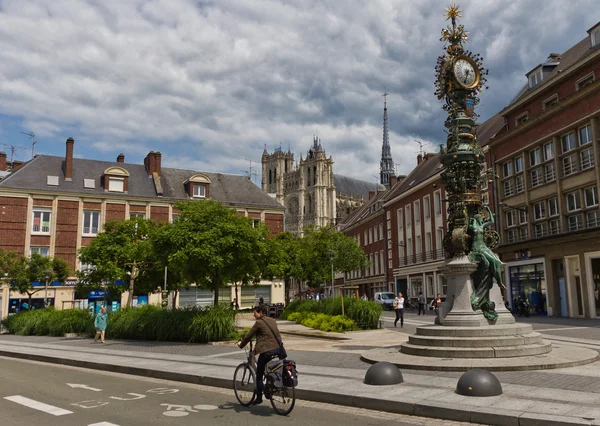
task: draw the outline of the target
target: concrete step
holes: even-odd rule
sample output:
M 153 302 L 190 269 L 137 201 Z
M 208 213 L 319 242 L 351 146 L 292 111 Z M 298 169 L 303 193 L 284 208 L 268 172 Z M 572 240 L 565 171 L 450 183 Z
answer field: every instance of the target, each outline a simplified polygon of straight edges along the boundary
M 520 336 L 519 335 L 505 336 L 477 337 L 459 337 L 437 336 L 427 336 L 413 335 L 409 336 L 408 343 L 418 346 L 449 347 L 461 347 L 465 348 L 486 347 L 496 347 L 517 346 L 542 343 L 542 334 L 533 331 L 532 333 Z
M 462 337 L 483 337 L 506 336 L 514 336 L 527 335 L 533 333 L 532 325 L 528 324 L 506 324 L 504 325 L 499 325 L 476 327 L 456 327 L 436 325 L 430 325 L 417 327 L 417 335 L 424 336 Z
M 541 343 L 516 346 L 492 347 L 452 347 L 430 346 L 423 346 L 406 343 L 401 346 L 400 352 L 404 354 L 428 357 L 434 357 L 451 359 L 456 358 L 505 358 L 540 355 L 551 352 L 551 344 L 543 342 Z

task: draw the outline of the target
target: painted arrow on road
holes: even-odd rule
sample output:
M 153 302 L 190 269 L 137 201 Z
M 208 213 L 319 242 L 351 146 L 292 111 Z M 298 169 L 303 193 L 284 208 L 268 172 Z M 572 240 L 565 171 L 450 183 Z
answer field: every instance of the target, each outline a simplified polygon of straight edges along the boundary
M 97 392 L 101 392 L 103 390 L 101 389 L 94 388 L 83 384 L 75 384 L 67 383 L 65 384 L 69 386 L 72 388 L 77 388 L 84 389 Z

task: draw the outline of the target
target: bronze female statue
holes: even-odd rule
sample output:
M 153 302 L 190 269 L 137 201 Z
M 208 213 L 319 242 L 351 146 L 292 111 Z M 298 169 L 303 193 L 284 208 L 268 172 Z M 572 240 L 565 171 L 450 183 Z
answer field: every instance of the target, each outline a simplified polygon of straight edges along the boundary
M 501 262 L 498 256 L 487 245 L 485 239 L 485 232 L 488 227 L 494 223 L 494 218 L 489 206 L 483 206 L 487 211 L 490 219 L 485 221 L 482 214 L 477 214 L 471 219 L 469 228 L 472 238 L 471 248 L 469 254 L 469 260 L 477 264 L 479 268 L 472 275 L 475 287 L 471 298 L 471 305 L 474 310 L 480 309 L 488 320 L 496 320 L 498 315 L 495 309 L 495 303 L 489 300 L 489 292 L 493 285 L 494 278 L 501 288 L 506 289 L 502 281 L 501 266 Z

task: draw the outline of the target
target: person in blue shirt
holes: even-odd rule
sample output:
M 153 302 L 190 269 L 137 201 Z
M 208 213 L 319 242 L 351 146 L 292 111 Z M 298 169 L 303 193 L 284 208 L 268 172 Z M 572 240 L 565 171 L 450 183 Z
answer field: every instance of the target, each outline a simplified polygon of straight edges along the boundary
M 106 307 L 102 306 L 94 321 L 94 325 L 96 329 L 96 334 L 94 340 L 95 344 L 100 336 L 102 345 L 105 343 L 105 332 L 107 324 L 107 314 Z

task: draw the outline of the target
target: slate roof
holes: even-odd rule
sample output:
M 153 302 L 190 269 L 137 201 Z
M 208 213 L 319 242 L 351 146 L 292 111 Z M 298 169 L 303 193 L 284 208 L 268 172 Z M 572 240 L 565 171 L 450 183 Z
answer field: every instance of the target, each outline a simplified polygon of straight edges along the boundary
M 363 200 L 368 200 L 369 196 L 369 191 L 376 191 L 386 189 L 383 185 L 357 179 L 337 174 L 334 174 L 334 184 L 336 188 L 336 195 L 355 196 L 353 197 L 362 196 Z
M 0 181 L 0 188 L 10 188 L 14 189 L 69 193 L 81 195 L 106 194 L 101 184 L 101 177 L 104 171 L 110 167 L 117 166 L 126 169 L 129 173 L 127 193 L 110 192 L 110 196 L 116 198 L 121 197 L 125 199 L 140 198 L 152 198 L 166 200 L 187 199 L 183 183 L 192 176 L 200 173 L 207 176 L 211 180 L 210 189 L 210 198 L 231 205 L 247 205 L 283 209 L 279 203 L 256 186 L 245 176 L 220 173 L 197 171 L 162 167 L 160 179 L 163 190 L 163 197 L 157 197 L 153 179 L 149 177 L 143 165 L 76 158 L 73 158 L 72 181 L 66 181 L 64 177 L 64 157 L 41 155 L 36 157 L 21 168 Z M 59 186 L 47 186 L 47 176 L 58 176 Z M 92 189 L 84 188 L 84 179 L 94 179 L 96 188 Z
M 525 87 L 511 102 L 509 106 L 517 102 L 532 92 L 549 84 L 553 78 L 560 74 L 565 72 L 569 68 L 575 65 L 582 60 L 599 49 L 600 49 L 600 45 L 590 47 L 590 39 L 589 35 L 560 55 L 559 64 L 546 76 L 541 84 L 532 88 L 527 85 Z
M 377 207 L 377 204 L 382 203 L 386 195 L 386 191 L 379 191 L 373 198 L 363 205 L 357 208 L 348 215 L 340 225 L 340 229 L 344 230 L 376 214 L 380 211 L 382 205 Z M 372 208 L 375 206 L 375 209 Z

